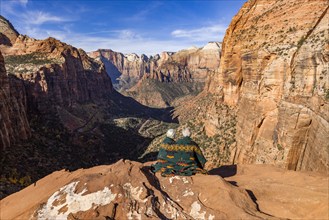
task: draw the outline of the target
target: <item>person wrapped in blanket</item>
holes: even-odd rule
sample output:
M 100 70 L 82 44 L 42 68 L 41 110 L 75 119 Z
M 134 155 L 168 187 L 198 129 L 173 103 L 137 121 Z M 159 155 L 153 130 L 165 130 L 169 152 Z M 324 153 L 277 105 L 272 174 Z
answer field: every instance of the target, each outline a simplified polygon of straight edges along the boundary
M 178 175 L 185 176 L 189 176 L 193 175 L 197 173 L 207 174 L 207 171 L 203 168 L 206 162 L 206 160 L 201 151 L 199 147 L 190 137 L 191 134 L 189 129 L 187 127 L 182 131 L 183 137 L 176 142 L 174 140 L 175 132 L 172 128 L 167 131 L 167 137 L 163 141 L 160 147 L 157 159 L 157 163 L 153 165 L 153 172 L 161 172 L 161 176 L 173 176 Z

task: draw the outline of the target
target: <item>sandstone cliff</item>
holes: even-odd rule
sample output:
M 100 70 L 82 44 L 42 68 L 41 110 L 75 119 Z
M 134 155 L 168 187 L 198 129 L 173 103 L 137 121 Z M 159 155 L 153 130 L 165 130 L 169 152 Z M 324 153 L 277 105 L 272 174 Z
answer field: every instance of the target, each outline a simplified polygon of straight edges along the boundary
M 177 98 L 183 97 L 187 95 L 195 95 L 202 91 L 207 76 L 215 71 L 219 66 L 219 60 L 221 48 L 221 44 L 216 42 L 211 42 L 202 48 L 193 47 L 188 49 L 179 51 L 176 53 L 164 52 L 159 55 L 147 57 L 146 55 L 139 56 L 135 54 L 130 54 L 126 55 L 110 50 L 100 50 L 89 53 L 89 56 L 102 61 L 105 65 L 108 73 L 111 77 L 115 88 L 124 94 L 132 97 L 145 105 L 155 107 L 165 107 L 172 106 Z
M 284 218 L 295 219 L 325 219 L 328 215 L 328 205 L 327 201 L 328 191 L 327 185 L 328 177 L 314 174 L 280 170 L 269 166 L 252 166 L 224 167 L 212 170 L 212 175 L 198 175 L 190 177 L 182 177 L 178 176 L 167 178 L 152 174 L 146 164 L 122 160 L 110 166 L 100 166 L 89 169 L 81 169 L 74 172 L 63 171 L 57 171 L 38 181 L 33 185 L 0 201 L 1 219 L 153 219 L 276 219 Z
M 2 153 L 4 149 L 8 147 L 17 140 L 22 139 L 27 139 L 30 135 L 30 127 L 28 121 L 26 111 L 27 113 L 26 97 L 25 90 L 23 82 L 19 80 L 14 77 L 8 77 L 6 71 L 4 63 L 3 57 L 0 50 L 0 109 L 0 150 Z
M 112 50 L 101 49 L 97 51 L 91 52 L 87 55 L 102 61 L 105 65 L 108 73 L 116 85 L 118 89 L 124 89 L 129 88 L 136 84 L 140 79 L 144 78 L 155 79 L 161 82 L 182 82 L 195 81 L 204 82 L 209 71 L 213 71 L 219 67 L 219 60 L 221 48 L 221 44 L 216 42 L 211 42 L 202 48 L 197 48 L 195 47 L 179 51 L 176 53 L 168 52 L 164 52 L 158 55 L 148 57 L 144 54 L 139 57 L 137 54 L 129 54 L 125 55 L 121 53 L 112 51 Z
M 49 105 L 71 106 L 77 103 L 82 103 L 91 102 L 95 103 L 104 101 L 106 96 L 112 92 L 112 86 L 110 78 L 108 77 L 102 64 L 96 62 L 89 58 L 84 51 L 75 48 L 59 41 L 53 38 L 49 38 L 45 40 L 37 40 L 24 36 L 20 35 L 16 40 L 12 47 L 4 47 L 2 50 L 5 56 L 6 65 L 9 74 L 12 74 L 24 80 L 28 91 L 29 99 L 34 106 L 41 111 L 48 109 Z
M 2 16 L 0 14 L 0 44 L 6 45 L 8 46 L 12 46 L 15 42 L 16 39 L 19 35 L 19 33 L 18 33 L 10 22 Z
M 308 1 L 297 1 L 293 0 L 285 1 L 249 0 L 233 19 L 224 38 L 220 66 L 217 72 L 211 76 L 201 97 L 207 94 L 214 96 L 212 102 L 230 106 L 232 113 L 237 115 L 236 134 L 236 145 L 230 146 L 228 163 L 262 163 L 273 164 L 293 170 L 302 170 L 327 171 L 329 166 L 329 83 L 328 64 L 329 60 L 328 1 L 324 0 Z M 202 122 L 209 137 L 221 131 L 221 114 L 210 107 L 198 120 Z

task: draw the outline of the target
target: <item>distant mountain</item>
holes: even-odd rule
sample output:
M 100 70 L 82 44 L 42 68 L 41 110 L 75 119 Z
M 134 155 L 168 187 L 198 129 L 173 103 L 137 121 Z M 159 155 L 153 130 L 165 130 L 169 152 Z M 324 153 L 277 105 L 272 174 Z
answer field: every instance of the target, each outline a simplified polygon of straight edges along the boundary
M 88 54 L 92 57 L 103 62 L 109 75 L 114 83 L 114 87 L 122 93 L 134 98 L 145 105 L 157 107 L 165 107 L 172 106 L 176 100 L 187 95 L 196 95 L 202 90 L 207 77 L 216 71 L 219 67 L 221 47 L 221 43 L 215 42 L 210 42 L 205 47 L 201 48 L 192 47 L 188 49 L 179 51 L 177 53 L 169 52 L 164 52 L 159 55 L 148 57 L 144 55 L 139 56 L 135 54 L 124 54 L 104 49 L 89 53 Z

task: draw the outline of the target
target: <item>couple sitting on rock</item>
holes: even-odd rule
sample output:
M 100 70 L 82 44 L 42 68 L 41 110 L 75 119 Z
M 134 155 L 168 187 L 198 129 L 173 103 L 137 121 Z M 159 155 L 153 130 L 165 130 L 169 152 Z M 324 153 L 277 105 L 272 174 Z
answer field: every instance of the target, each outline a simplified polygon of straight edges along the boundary
M 153 172 L 157 172 L 160 171 L 162 176 L 172 176 L 177 175 L 190 176 L 196 173 L 208 174 L 203 168 L 206 162 L 206 161 L 199 147 L 190 137 L 190 132 L 188 128 L 186 128 L 182 131 L 183 137 L 176 142 L 174 141 L 175 133 L 175 129 L 169 129 L 167 132 L 167 137 L 163 141 L 160 147 L 157 159 L 157 163 L 153 165 Z

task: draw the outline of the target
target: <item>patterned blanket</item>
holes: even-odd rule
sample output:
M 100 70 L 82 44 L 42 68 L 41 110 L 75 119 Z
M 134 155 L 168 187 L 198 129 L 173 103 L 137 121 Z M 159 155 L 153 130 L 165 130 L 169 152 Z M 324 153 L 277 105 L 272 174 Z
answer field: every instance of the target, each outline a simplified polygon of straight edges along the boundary
M 157 163 L 153 167 L 153 172 L 157 172 L 160 171 L 162 176 L 173 176 L 175 175 L 190 176 L 197 173 L 207 174 L 207 171 L 203 169 L 206 160 L 203 155 L 198 145 L 194 142 L 188 137 L 184 137 L 175 143 L 174 141 L 170 142 L 166 141 L 166 140 L 161 144 L 157 160 Z

